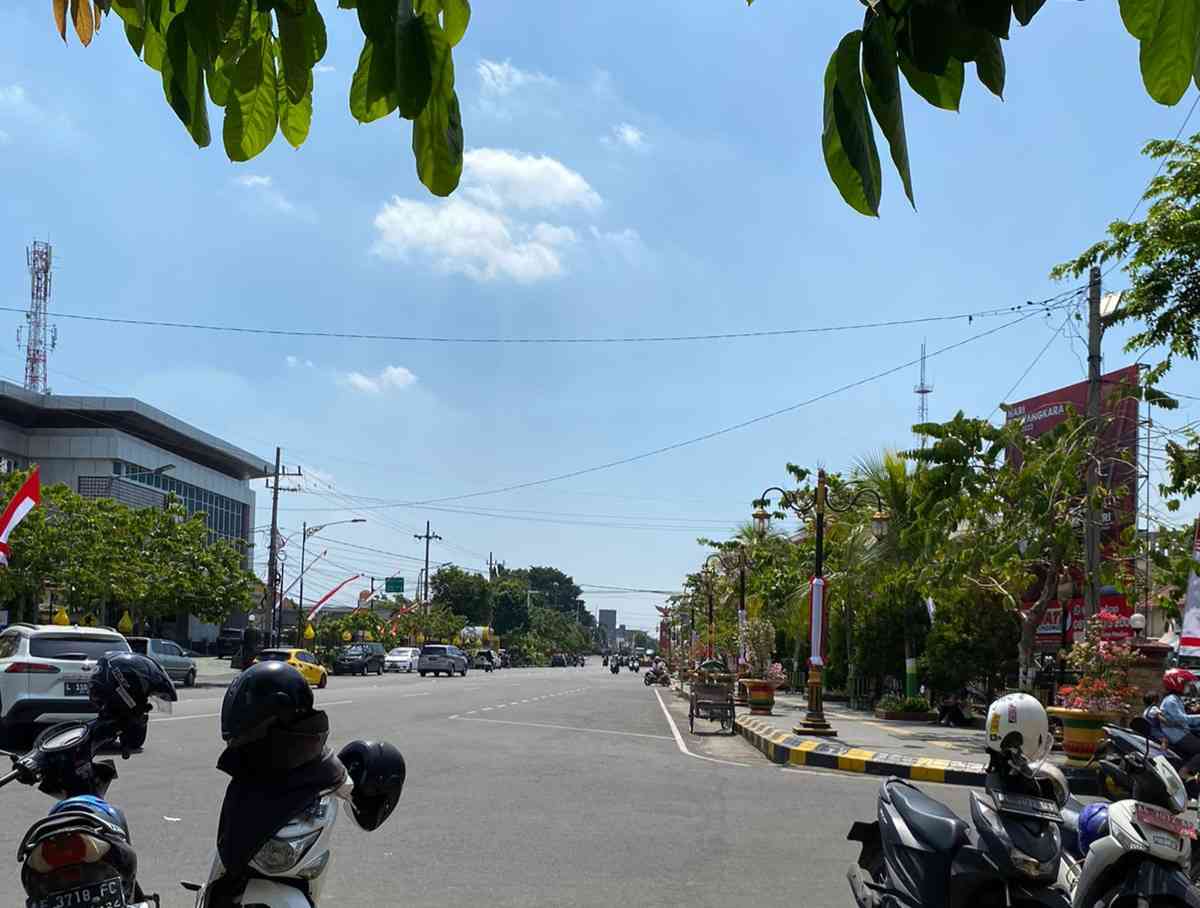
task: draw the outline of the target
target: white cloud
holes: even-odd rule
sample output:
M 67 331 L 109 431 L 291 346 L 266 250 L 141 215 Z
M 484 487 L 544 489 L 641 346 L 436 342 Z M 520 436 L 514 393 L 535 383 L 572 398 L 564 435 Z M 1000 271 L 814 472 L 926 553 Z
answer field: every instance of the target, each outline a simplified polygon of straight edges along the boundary
M 300 364 L 300 360 L 296 356 L 292 355 L 287 355 L 285 358 L 287 364 L 290 368 L 294 368 Z
M 33 106 L 27 97 L 24 87 L 18 83 L 6 86 L 0 86 L 0 108 L 7 110 L 32 110 Z
M 402 390 L 411 386 L 417 382 L 417 378 L 414 373 L 402 366 L 388 365 L 377 374 L 372 376 L 356 371 L 351 371 L 340 376 L 340 381 L 355 390 L 370 394 L 377 395 L 389 390 Z
M 425 260 L 443 272 L 463 274 L 476 281 L 509 280 L 527 284 L 555 277 L 564 272 L 563 250 L 577 241 L 576 231 L 570 226 L 529 219 L 524 213 L 537 210 L 559 213 L 573 208 L 591 212 L 602 205 L 601 197 L 582 176 L 552 157 L 523 154 L 483 147 L 465 152 L 462 188 L 455 197 L 444 202 L 417 201 L 395 197 L 382 208 L 373 221 L 379 235 L 373 251 L 380 256 L 400 260 Z
M 638 128 L 627 122 L 623 122 L 613 126 L 610 135 L 604 137 L 602 141 L 606 144 L 617 144 L 633 150 L 643 150 L 647 147 L 644 133 Z
M 523 70 L 513 65 L 507 60 L 500 62 L 483 59 L 477 64 L 476 69 L 480 79 L 483 93 L 496 97 L 506 97 L 518 90 L 533 85 L 544 85 L 553 84 L 554 79 L 542 73 Z
M 234 183 L 246 189 L 263 204 L 280 213 L 297 217 L 310 222 L 315 221 L 315 217 L 309 208 L 296 204 L 274 185 L 272 177 L 266 175 L 250 174 L 243 174 L 234 178 Z
M 617 253 L 627 262 L 631 264 L 637 264 L 643 261 L 647 251 L 638 231 L 632 228 L 627 228 L 617 231 L 603 231 L 592 225 L 590 231 L 594 239 L 604 247 Z
M 465 199 L 455 198 L 443 203 L 427 203 L 394 197 L 376 216 L 374 224 L 380 236 L 373 250 L 383 257 L 406 261 L 414 257 L 427 260 L 441 271 L 463 274 L 478 282 L 504 278 L 523 283 L 531 283 L 559 275 L 563 269 L 560 251 L 562 245 L 574 238 L 574 232 L 567 228 L 545 224 L 525 225 Z
M 495 208 L 542 209 L 558 209 L 575 206 L 590 210 L 600 207 L 602 199 L 582 176 L 552 157 L 528 155 L 492 148 L 480 148 L 467 151 L 464 155 L 463 194 L 481 203 Z

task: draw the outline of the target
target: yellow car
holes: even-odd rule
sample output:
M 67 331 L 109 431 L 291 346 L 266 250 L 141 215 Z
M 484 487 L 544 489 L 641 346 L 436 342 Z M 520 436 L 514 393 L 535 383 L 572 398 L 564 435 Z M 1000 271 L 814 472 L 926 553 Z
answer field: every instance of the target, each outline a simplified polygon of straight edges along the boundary
M 320 664 L 312 653 L 301 649 L 268 649 L 259 653 L 255 660 L 257 662 L 277 661 L 286 663 L 299 671 L 302 676 L 312 685 L 321 688 L 326 688 L 328 677 L 326 669 Z

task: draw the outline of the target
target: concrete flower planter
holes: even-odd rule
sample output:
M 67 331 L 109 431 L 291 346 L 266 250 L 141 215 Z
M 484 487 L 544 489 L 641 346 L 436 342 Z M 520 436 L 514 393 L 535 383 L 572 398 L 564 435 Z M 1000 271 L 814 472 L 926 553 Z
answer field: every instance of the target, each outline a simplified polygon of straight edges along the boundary
M 747 698 L 750 709 L 752 715 L 772 715 L 775 698 L 775 690 L 779 686 L 777 682 L 760 679 L 745 678 L 740 682 L 745 688 L 747 692 Z
M 1048 715 L 1060 719 L 1063 725 L 1063 750 L 1067 756 L 1069 765 L 1076 766 L 1086 765 L 1095 753 L 1096 746 L 1104 736 L 1103 725 L 1117 723 L 1121 717 L 1120 713 L 1093 711 L 1060 707 L 1048 707 L 1046 711 Z

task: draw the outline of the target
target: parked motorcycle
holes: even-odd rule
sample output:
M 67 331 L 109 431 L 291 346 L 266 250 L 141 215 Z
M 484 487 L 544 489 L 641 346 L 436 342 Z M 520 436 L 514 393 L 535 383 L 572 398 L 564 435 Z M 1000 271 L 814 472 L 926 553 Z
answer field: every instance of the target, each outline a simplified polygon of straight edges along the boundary
M 1119 796 L 1111 804 L 1086 807 L 1072 800 L 1064 809 L 1064 847 L 1077 864 L 1078 877 L 1073 896 L 1073 908 L 1091 908 L 1095 905 L 1200 906 L 1200 892 L 1192 882 L 1195 877 L 1192 843 L 1196 837 L 1196 828 L 1180 815 L 1187 809 L 1187 794 L 1183 781 L 1165 753 L 1147 738 L 1114 726 L 1104 726 L 1106 736 L 1100 759 L 1095 762 L 1103 793 Z
M 106 655 L 98 661 L 89 684 L 89 696 L 99 715 L 88 722 L 59 722 L 40 733 L 28 753 L 12 756 L 13 770 L 0 777 L 0 787 L 14 781 L 33 786 L 58 800 L 48 816 L 34 823 L 23 836 L 17 851 L 27 908 L 58 908 L 62 906 L 120 906 L 124 908 L 150 908 L 159 904 L 158 896 L 144 894 L 137 880 L 137 858 L 123 812 L 104 799 L 117 774 L 114 761 L 95 759 L 103 749 L 118 746 L 123 759 L 130 757 L 130 749 L 120 744 L 123 736 L 143 737 L 152 699 L 165 706 L 176 699 L 175 687 L 158 663 L 137 653 Z
M 847 839 L 862 843 L 860 858 L 847 874 L 858 908 L 933 908 L 937 906 L 992 908 L 1004 906 L 1069 908 L 1071 901 L 1061 859 L 1060 807 L 1052 786 L 1035 771 L 1052 746 L 1046 714 L 1034 697 L 1015 693 L 993 702 L 988 715 L 989 762 L 984 795 L 971 792 L 971 814 L 976 834 L 953 811 L 908 782 L 891 778 L 879 789 L 877 822 L 853 824 Z
M 221 712 L 221 733 L 227 745 L 216 766 L 231 776 L 222 805 L 217 832 L 217 850 L 206 884 L 183 882 L 184 888 L 197 892 L 195 908 L 316 908 L 332 857 L 331 841 L 340 803 L 348 804 L 356 823 L 368 832 L 379 827 L 393 811 L 402 791 L 406 771 L 402 754 L 391 744 L 357 740 L 347 745 L 333 758 L 325 747 L 329 728 L 327 714 L 314 708 L 311 689 L 298 672 L 283 662 L 259 663 L 242 673 L 228 688 Z

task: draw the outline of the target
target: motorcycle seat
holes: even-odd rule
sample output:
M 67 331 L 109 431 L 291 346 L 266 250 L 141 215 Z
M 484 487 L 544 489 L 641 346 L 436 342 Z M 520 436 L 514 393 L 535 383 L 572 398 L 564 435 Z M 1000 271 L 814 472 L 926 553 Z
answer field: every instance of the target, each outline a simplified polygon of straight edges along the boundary
M 968 841 L 968 825 L 946 806 L 912 786 L 900 783 L 887 786 L 891 801 L 915 834 L 938 851 L 950 851 Z

